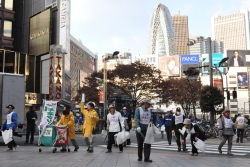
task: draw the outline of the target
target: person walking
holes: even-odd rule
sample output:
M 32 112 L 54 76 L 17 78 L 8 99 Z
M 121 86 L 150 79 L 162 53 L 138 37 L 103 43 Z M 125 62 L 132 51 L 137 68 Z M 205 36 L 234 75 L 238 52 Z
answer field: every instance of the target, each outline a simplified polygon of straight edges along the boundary
M 95 138 L 95 134 L 96 124 L 98 122 L 99 118 L 97 113 L 94 109 L 94 104 L 92 103 L 88 103 L 87 110 L 84 108 L 84 104 L 85 103 L 81 102 L 80 106 L 82 114 L 84 115 L 84 119 L 83 130 L 83 134 L 85 141 L 85 142 L 88 147 L 87 152 L 92 153 L 94 152 L 93 146 Z
M 68 137 L 71 141 L 72 145 L 76 148 L 74 150 L 75 152 L 78 151 L 79 147 L 75 139 L 75 128 L 74 117 L 73 113 L 70 110 L 70 106 L 66 105 L 64 107 L 64 111 L 63 111 L 59 121 L 57 122 L 57 126 L 64 125 L 68 127 L 69 131 L 69 133 Z M 59 151 L 64 152 L 68 151 L 66 149 L 66 145 L 63 145 L 61 150 Z
M 136 131 L 138 146 L 138 161 L 142 161 L 142 150 L 144 150 L 144 162 L 147 162 L 152 163 L 152 161 L 150 158 L 151 148 L 151 144 L 144 143 L 144 138 L 145 140 L 146 133 L 148 126 L 148 125 L 152 120 L 151 110 L 149 109 L 150 105 L 151 104 L 149 100 L 145 99 L 142 106 L 137 108 L 135 112 L 134 118 L 136 125 Z M 144 144 L 144 149 L 143 146 L 143 142 Z
M 219 145 L 218 149 L 219 153 L 222 153 L 222 150 L 221 150 L 224 144 L 228 141 L 228 148 L 227 155 L 234 155 L 231 153 L 233 137 L 235 133 L 235 130 L 233 121 L 230 117 L 230 110 L 227 109 L 223 111 L 223 117 L 218 120 L 219 122 L 219 131 L 221 131 L 220 134 L 222 134 L 222 140 L 220 144 Z
M 13 134 L 11 135 L 13 135 L 16 129 L 18 120 L 18 116 L 16 112 L 14 111 L 15 107 L 11 104 L 5 107 L 8 109 L 8 113 L 6 117 L 6 119 L 3 123 L 1 127 L 1 129 L 2 131 L 7 130 L 13 129 L 11 130 L 13 130 Z M 7 151 L 14 151 L 20 146 L 18 145 L 17 145 L 13 137 L 12 138 L 13 140 L 8 143 L 8 148 L 4 150 Z
M 178 106 L 176 109 L 176 113 L 174 117 L 173 115 L 172 122 L 172 127 L 174 130 L 176 138 L 176 142 L 178 147 L 178 151 L 181 151 L 181 143 L 183 146 L 183 151 L 187 151 L 186 146 L 186 142 L 184 139 L 184 143 L 182 143 L 180 142 L 181 138 L 181 133 L 180 135 L 179 129 L 182 129 L 184 120 L 185 118 L 185 116 L 181 114 L 181 110 Z
M 127 128 L 124 129 L 128 132 L 130 132 L 130 131 L 132 127 L 131 116 L 130 112 L 128 112 L 126 107 L 123 107 L 123 109 L 121 115 L 126 122 L 127 124 Z M 125 145 L 130 145 L 131 143 L 130 139 L 131 138 L 127 139 L 126 143 L 123 145 L 127 146 Z
M 161 132 L 161 139 L 165 138 L 164 137 L 164 130 L 162 130 L 162 126 L 164 126 L 164 121 L 162 117 L 163 116 L 159 116 L 159 118 L 157 122 L 157 126 Z
M 33 144 L 34 140 L 34 135 L 36 126 L 35 121 L 36 121 L 38 117 L 37 118 L 37 113 L 35 112 L 35 108 L 36 107 L 32 106 L 30 108 L 30 112 L 29 110 L 26 114 L 27 123 L 26 136 L 25 144 L 29 144 L 28 143 L 30 140 L 30 144 Z M 31 136 L 30 139 L 29 141 L 29 134 Z
M 122 119 L 123 119 L 120 113 L 121 112 L 119 112 L 115 110 L 115 107 L 112 103 L 109 107 L 109 114 L 107 116 L 107 122 L 108 140 L 107 149 L 106 153 L 111 153 L 112 151 L 112 146 L 115 142 L 114 136 L 118 133 L 122 131 L 123 130 L 125 130 L 124 123 Z M 119 144 L 119 152 L 122 153 L 123 151 L 123 144 Z
M 239 139 L 241 143 L 243 143 L 243 139 L 244 131 L 245 127 L 248 122 L 248 121 L 244 116 L 239 114 L 236 120 L 235 125 L 235 126 L 237 130 L 237 136 L 236 143 L 239 143 Z
M 169 111 L 168 109 L 167 114 L 164 119 L 166 120 L 164 120 L 165 122 L 165 129 L 167 138 L 169 145 L 171 145 L 172 135 L 172 119 L 173 115 L 172 117 L 170 110 Z
M 189 154 L 193 156 L 197 156 L 198 155 L 198 151 L 197 149 L 193 143 L 193 142 L 198 140 L 199 139 L 203 141 L 207 140 L 206 139 L 205 133 L 201 130 L 197 124 L 193 123 L 190 122 L 192 121 L 188 118 L 189 119 L 185 119 L 183 125 L 184 123 L 184 127 L 183 131 L 184 129 L 182 136 L 182 143 L 184 143 L 186 138 L 189 133 L 190 135 L 192 150 Z

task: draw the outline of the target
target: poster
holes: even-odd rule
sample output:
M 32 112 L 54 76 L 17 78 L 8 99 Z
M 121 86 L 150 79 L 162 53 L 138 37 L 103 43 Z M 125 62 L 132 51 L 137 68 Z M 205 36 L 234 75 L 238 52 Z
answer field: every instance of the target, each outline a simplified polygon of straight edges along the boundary
M 166 76 L 179 76 L 180 74 L 180 70 L 179 72 L 180 67 L 178 66 L 180 65 L 179 60 L 179 55 L 175 55 L 177 56 L 165 56 L 159 57 L 159 68 L 161 71 L 161 75 Z
M 237 72 L 237 83 L 238 89 L 248 89 L 248 76 L 247 72 Z

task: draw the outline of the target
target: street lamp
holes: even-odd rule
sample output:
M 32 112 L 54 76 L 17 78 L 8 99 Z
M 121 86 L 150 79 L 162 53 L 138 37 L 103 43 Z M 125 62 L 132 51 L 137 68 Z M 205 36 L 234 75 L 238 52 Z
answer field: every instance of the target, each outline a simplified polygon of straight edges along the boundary
M 106 120 L 107 113 L 106 111 L 108 110 L 107 99 L 107 61 L 113 59 L 118 59 L 118 57 L 119 51 L 114 51 L 116 52 L 113 52 L 112 56 L 111 56 L 107 54 L 105 56 L 103 60 L 104 62 L 104 75 L 103 73 L 104 77 L 103 81 L 104 87 L 104 116 Z

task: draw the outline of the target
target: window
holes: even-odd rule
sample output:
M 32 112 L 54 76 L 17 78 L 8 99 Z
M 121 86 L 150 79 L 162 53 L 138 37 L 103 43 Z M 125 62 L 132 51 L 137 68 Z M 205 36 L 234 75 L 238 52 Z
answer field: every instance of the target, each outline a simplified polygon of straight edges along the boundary
M 12 22 L 10 21 L 4 21 L 4 36 L 8 37 L 12 37 Z
M 5 0 L 5 8 L 9 10 L 13 10 L 13 0 Z M 0 1 L 1 1 L 2 0 L 0 0 Z

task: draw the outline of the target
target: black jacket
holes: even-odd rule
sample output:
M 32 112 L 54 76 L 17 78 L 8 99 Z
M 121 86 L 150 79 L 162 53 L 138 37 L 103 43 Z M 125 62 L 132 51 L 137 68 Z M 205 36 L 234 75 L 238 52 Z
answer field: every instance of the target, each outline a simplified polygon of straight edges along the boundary
M 244 62 L 242 56 L 239 55 L 237 59 L 239 67 L 240 66 L 244 66 Z M 229 62 L 229 66 L 234 66 L 234 57 L 236 56 L 232 56 L 231 58 L 230 56 Z
M 172 119 L 172 129 L 174 129 L 174 130 L 179 132 L 179 129 L 182 129 L 183 125 L 184 124 L 182 123 L 175 125 L 175 116 L 173 116 Z M 184 123 L 185 118 L 184 114 L 183 117 L 183 121 Z
M 29 111 L 26 113 L 27 123 L 30 124 L 35 124 L 35 120 L 36 122 L 37 116 L 37 115 L 35 111 Z M 33 118 L 36 118 L 36 119 L 31 119 Z
M 191 134 L 191 137 L 194 136 L 198 138 L 203 141 L 207 139 L 206 138 L 205 133 L 201 130 L 197 124 L 191 124 L 190 130 L 192 130 L 194 128 L 195 133 Z M 188 134 L 186 130 L 184 134 L 182 137 L 182 139 L 185 139 L 186 138 Z

